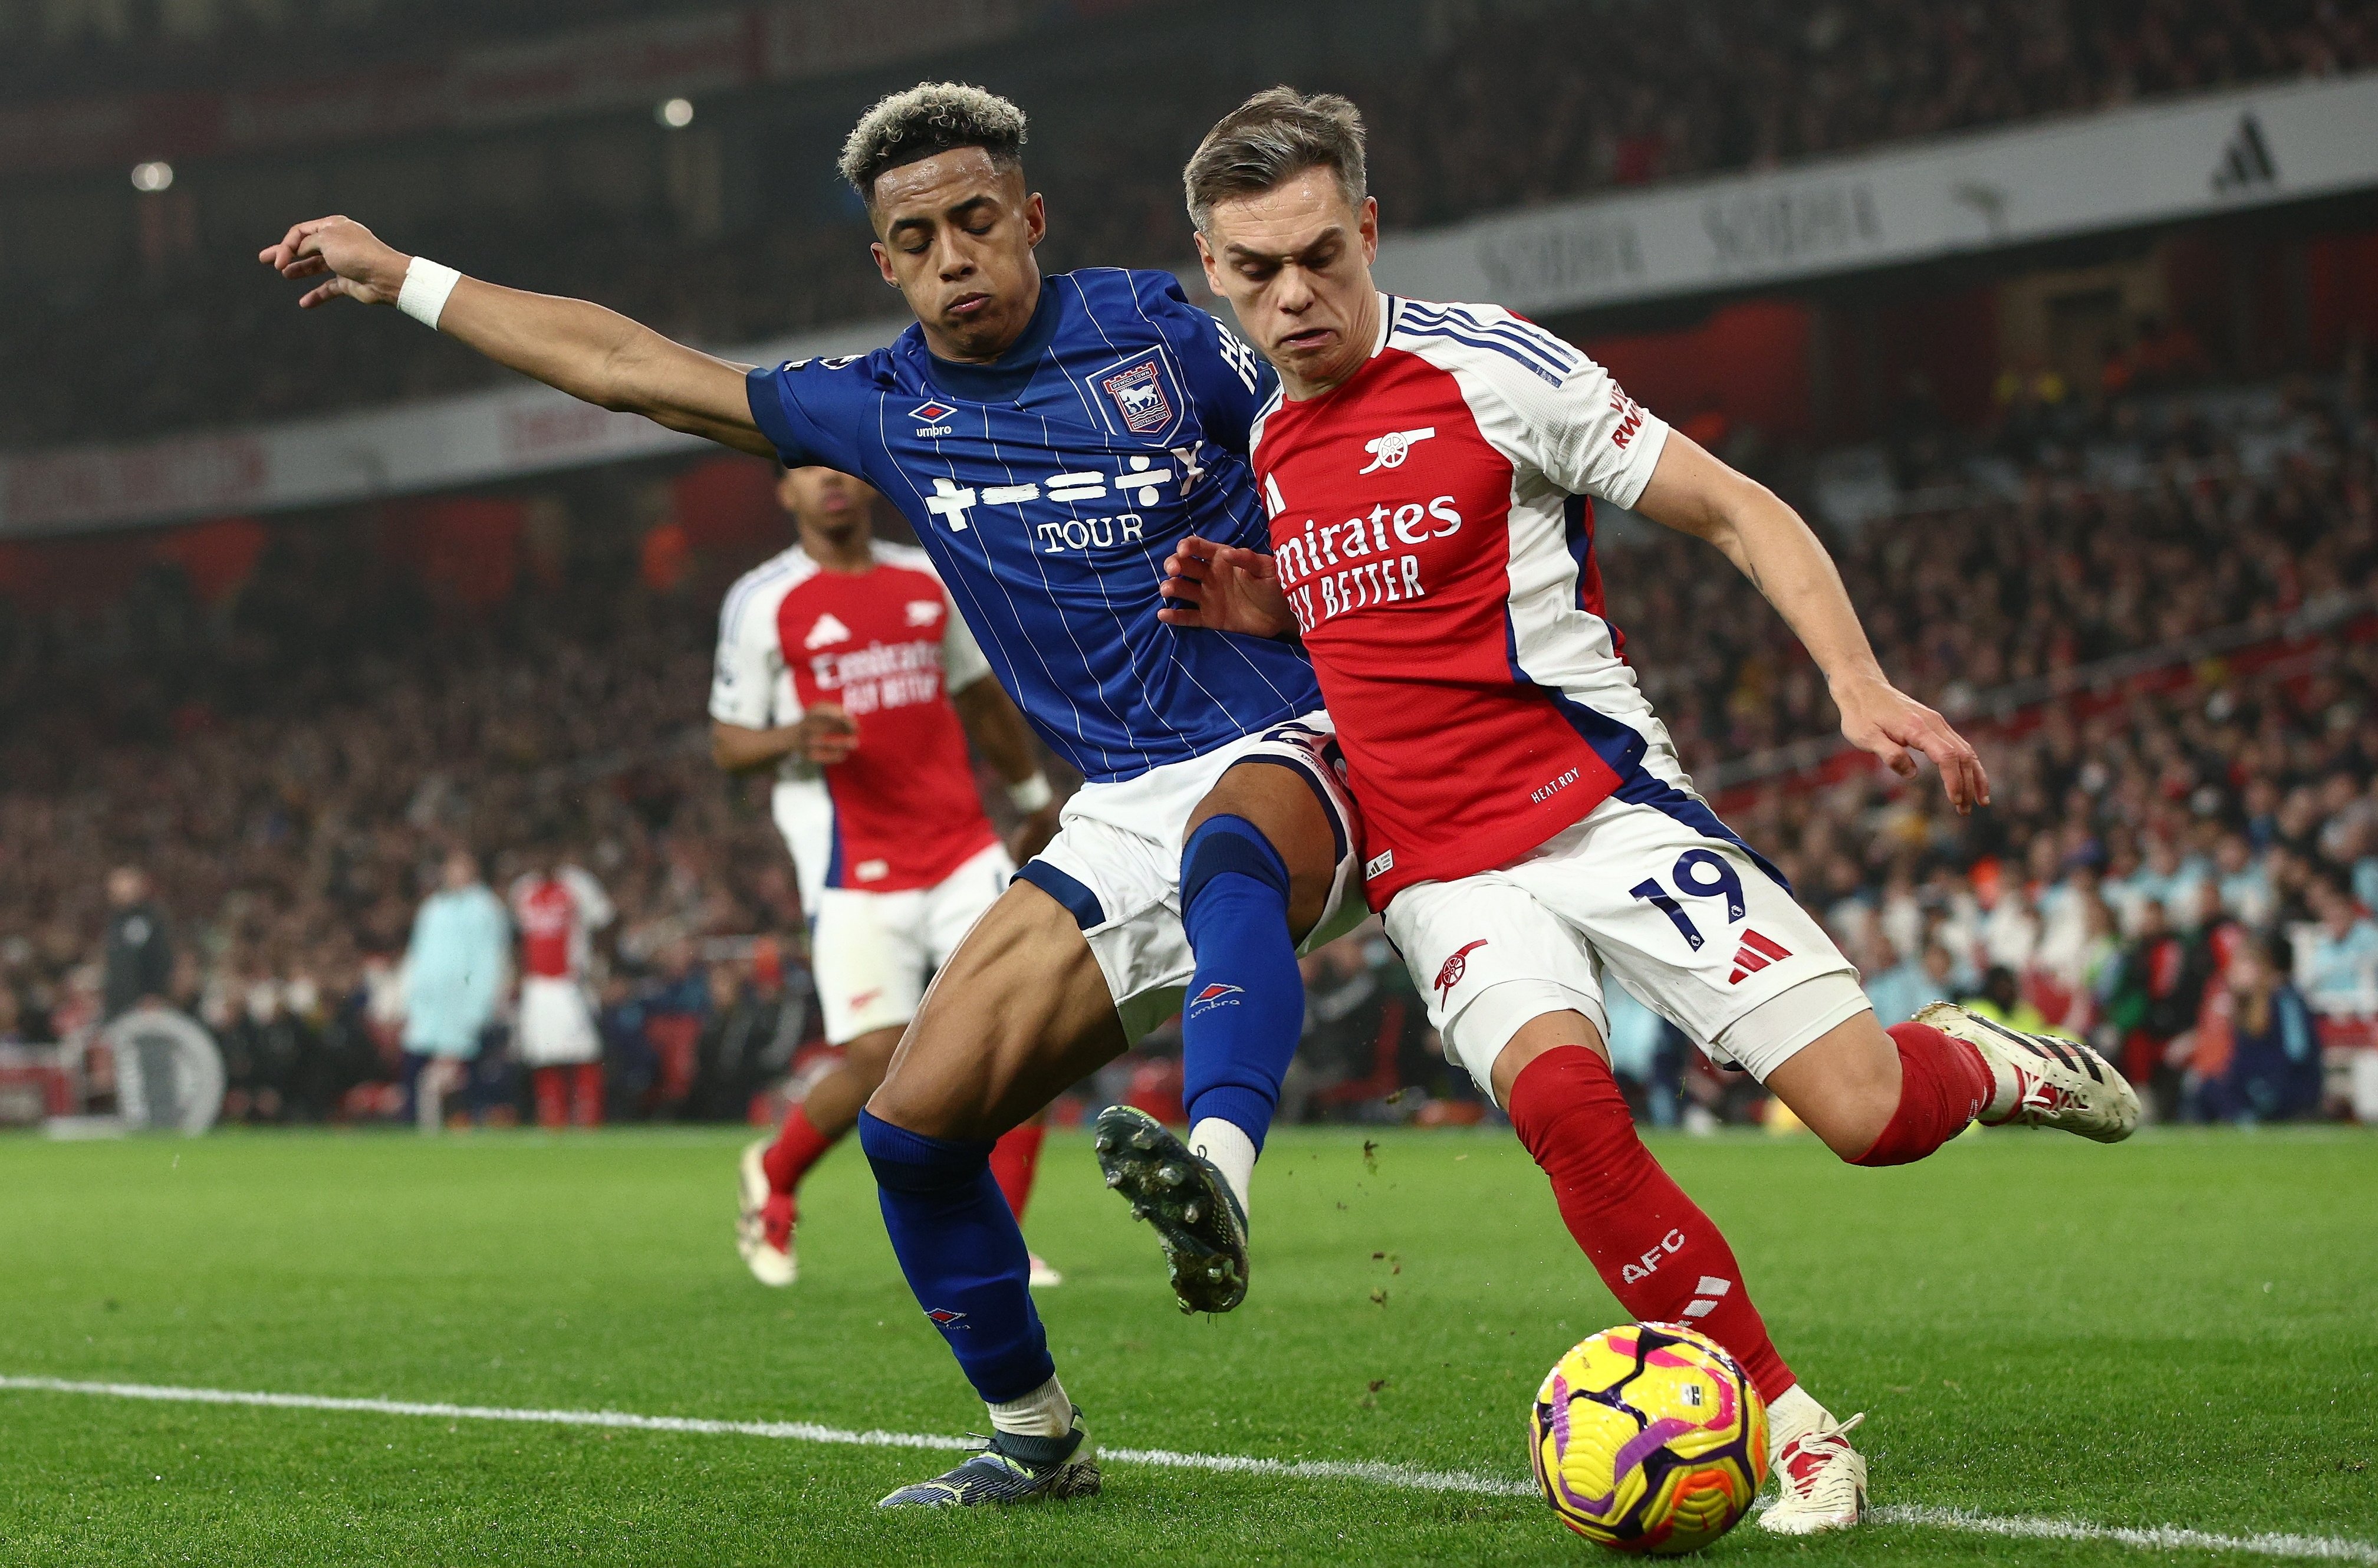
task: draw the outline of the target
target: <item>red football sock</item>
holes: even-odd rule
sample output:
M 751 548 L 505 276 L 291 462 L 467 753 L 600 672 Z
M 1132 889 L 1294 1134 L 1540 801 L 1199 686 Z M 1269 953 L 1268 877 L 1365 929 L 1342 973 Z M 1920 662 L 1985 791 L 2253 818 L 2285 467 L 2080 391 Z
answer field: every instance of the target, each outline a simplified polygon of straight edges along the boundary
M 577 1064 L 572 1070 L 572 1100 L 571 1114 L 574 1124 L 583 1128 L 601 1125 L 603 1109 L 604 1066 L 600 1061 Z
M 566 1125 L 565 1082 L 566 1067 L 547 1066 L 535 1067 L 531 1074 L 538 1125 L 546 1128 L 559 1128 Z
M 807 1118 L 803 1106 L 796 1104 L 787 1115 L 776 1140 L 763 1155 L 762 1163 L 773 1191 L 790 1195 L 809 1168 L 837 1140 L 818 1131 Z
M 1797 1381 L 1772 1344 L 1725 1239 L 1711 1221 L 1658 1164 L 1639 1137 L 1609 1067 L 1590 1048 L 1570 1045 L 1544 1053 L 1522 1070 L 1510 1092 L 1508 1112 L 1521 1141 L 1549 1177 L 1565 1224 L 1622 1307 L 1639 1321 L 1679 1321 L 1708 1333 L 1735 1357 L 1765 1399 L 1773 1400 Z
M 1868 1166 L 1899 1164 L 1923 1159 L 1960 1133 L 1990 1102 L 1994 1085 L 1992 1076 L 1976 1047 L 1930 1026 L 1911 1021 L 1894 1025 L 1887 1031 L 1896 1046 L 1902 1063 L 1903 1081 L 1899 1105 L 1875 1144 L 1852 1163 Z
M 990 1157 L 991 1170 L 1016 1220 L 1021 1221 L 1032 1188 L 1039 1156 L 1045 1135 L 1045 1127 L 1037 1120 L 1015 1128 L 995 1142 Z

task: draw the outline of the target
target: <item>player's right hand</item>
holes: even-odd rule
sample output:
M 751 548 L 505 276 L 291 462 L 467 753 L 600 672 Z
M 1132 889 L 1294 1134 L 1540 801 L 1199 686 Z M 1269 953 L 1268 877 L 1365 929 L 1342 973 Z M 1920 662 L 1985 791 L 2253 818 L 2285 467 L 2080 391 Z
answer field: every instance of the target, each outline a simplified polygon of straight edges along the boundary
M 413 258 L 388 247 L 362 224 L 341 215 L 303 222 L 292 227 L 282 241 L 260 251 L 258 260 L 291 279 L 330 275 L 298 300 L 301 309 L 313 308 L 339 297 L 349 297 L 365 304 L 394 303 Z
M 1295 625 L 1288 602 L 1279 584 L 1275 561 L 1270 555 L 1192 536 L 1184 537 L 1165 562 L 1165 577 L 1159 590 L 1166 601 L 1158 617 L 1168 623 L 1270 637 L 1287 634 Z
M 858 745 L 858 727 L 847 712 L 836 705 L 822 704 L 806 708 L 799 725 L 793 754 L 815 765 L 833 765 L 848 759 Z

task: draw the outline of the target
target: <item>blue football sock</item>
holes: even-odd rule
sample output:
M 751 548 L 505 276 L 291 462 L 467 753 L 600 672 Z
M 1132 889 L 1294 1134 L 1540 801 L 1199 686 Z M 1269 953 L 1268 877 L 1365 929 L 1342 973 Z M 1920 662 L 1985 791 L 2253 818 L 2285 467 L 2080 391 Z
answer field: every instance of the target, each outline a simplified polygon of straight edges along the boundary
M 1237 1126 L 1259 1152 L 1278 1104 L 1280 1085 L 1302 1032 L 1304 992 L 1288 917 L 1290 876 L 1281 857 L 1253 823 L 1224 814 L 1202 823 L 1184 846 L 1182 879 L 1183 919 L 1195 960 L 1183 1011 L 1184 1103 L 1192 1126 L 1214 1116 Z
M 880 1203 L 894 1249 L 920 1307 L 943 1333 L 965 1373 L 986 1403 L 1005 1403 L 1031 1393 L 1055 1374 L 1045 1333 L 1028 1292 L 1029 1257 L 1019 1227 L 988 1165 L 991 1140 L 947 1140 L 908 1132 L 861 1110 L 858 1137 L 878 1180 Z

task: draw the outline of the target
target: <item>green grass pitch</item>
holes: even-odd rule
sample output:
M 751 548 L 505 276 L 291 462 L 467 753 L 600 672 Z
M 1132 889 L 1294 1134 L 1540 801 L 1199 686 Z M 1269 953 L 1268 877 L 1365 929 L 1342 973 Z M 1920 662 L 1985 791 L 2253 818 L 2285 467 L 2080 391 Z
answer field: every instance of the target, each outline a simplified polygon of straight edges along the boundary
M 570 1137 L 255 1134 L 79 1144 L 0 1140 L 0 1374 L 959 1433 L 983 1417 L 899 1280 L 856 1151 L 832 1155 L 807 1193 L 800 1284 L 772 1293 L 748 1279 L 729 1243 L 735 1133 L 627 1131 Z M 1813 1389 L 1843 1414 L 1862 1408 L 1876 1502 L 2242 1535 L 2276 1531 L 2378 1544 L 2378 1137 L 2318 1130 L 2145 1135 L 2117 1150 L 2047 1135 L 1987 1134 L 1900 1172 L 1845 1169 L 1809 1140 L 1659 1139 L 1656 1152 L 1728 1230 L 1779 1344 Z M 934 1452 L 310 1410 L 231 1408 L 0 1390 L 0 1562 L 54 1563 L 956 1563 L 1571 1562 L 1598 1557 L 1531 1499 L 1112 1464 L 1099 1500 L 1006 1513 L 879 1514 L 878 1495 L 951 1461 Z M 1537 1379 L 1567 1345 L 1620 1316 L 1560 1226 L 1543 1179 L 1505 1132 L 1361 1133 L 1282 1131 L 1258 1171 L 1253 1296 L 1229 1319 L 1184 1320 L 1170 1306 L 1154 1242 L 1101 1188 L 1083 1137 L 1051 1139 L 1027 1234 L 1070 1278 L 1043 1300 L 1063 1376 L 1105 1444 L 1293 1459 L 1375 1460 L 1525 1477 L 1524 1413 Z M 1891 1523 L 1811 1544 L 1740 1528 L 1711 1550 L 1718 1560 L 1882 1563 L 2141 1561 L 2120 1542 L 2016 1539 Z

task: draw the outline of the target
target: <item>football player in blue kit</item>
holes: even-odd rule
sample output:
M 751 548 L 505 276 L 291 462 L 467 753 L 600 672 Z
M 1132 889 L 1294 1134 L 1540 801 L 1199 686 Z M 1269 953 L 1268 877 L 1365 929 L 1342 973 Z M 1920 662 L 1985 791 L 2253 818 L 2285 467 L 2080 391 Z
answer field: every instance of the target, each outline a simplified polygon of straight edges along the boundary
M 938 976 L 859 1121 L 890 1236 L 912 1289 L 991 1411 L 989 1447 L 944 1475 L 896 1490 L 884 1504 L 972 1504 L 1085 1495 L 1099 1486 L 1095 1450 L 1062 1386 L 1027 1287 L 1028 1253 L 986 1162 L 993 1140 L 1181 1007 L 1189 1141 L 1123 1107 L 1102 1115 L 1097 1139 L 1108 1182 L 1158 1227 L 1183 1309 L 1228 1310 L 1245 1293 L 1247 1187 L 1302 1021 L 1297 953 L 1338 935 L 1363 912 L 1352 881 L 1358 834 L 1312 669 L 1293 643 L 1161 623 L 1163 562 L 1186 535 L 1265 549 L 1268 528 L 1245 461 L 1249 424 L 1276 386 L 1271 369 L 1163 273 L 1099 269 L 1042 276 L 1033 258 L 1046 218 L 1021 169 L 1024 115 L 1002 98 L 957 84 L 926 84 L 883 100 L 850 133 L 840 165 L 871 215 L 876 264 L 918 318 L 891 345 L 864 356 L 748 368 L 676 344 L 597 305 L 502 288 L 395 250 L 343 216 L 302 223 L 259 258 L 287 277 L 321 279 L 299 303 L 390 303 L 495 360 L 582 399 L 756 453 L 861 475 L 907 516 L 1003 685 L 1049 747 L 1085 776 L 1052 841 L 975 926 Z

